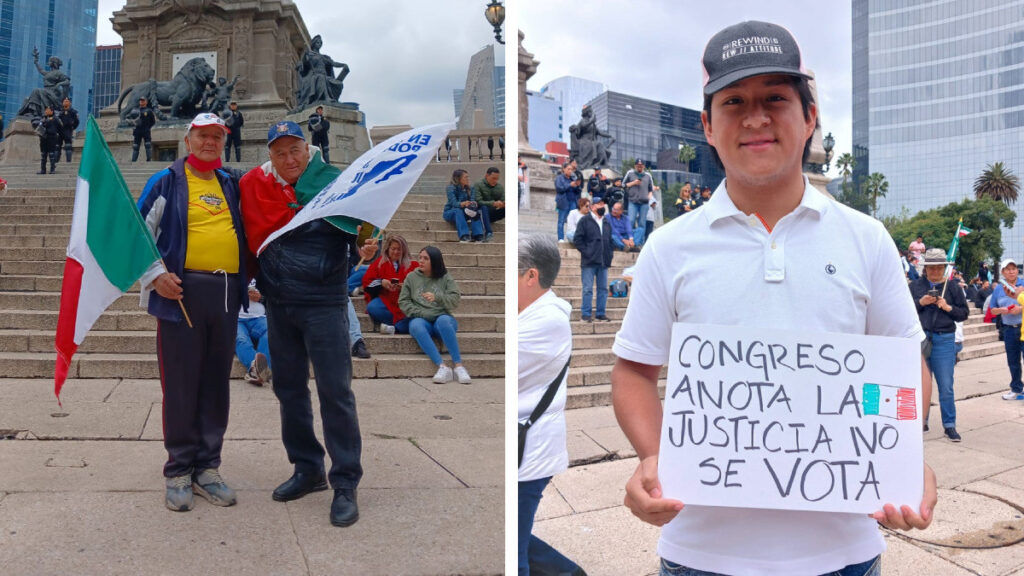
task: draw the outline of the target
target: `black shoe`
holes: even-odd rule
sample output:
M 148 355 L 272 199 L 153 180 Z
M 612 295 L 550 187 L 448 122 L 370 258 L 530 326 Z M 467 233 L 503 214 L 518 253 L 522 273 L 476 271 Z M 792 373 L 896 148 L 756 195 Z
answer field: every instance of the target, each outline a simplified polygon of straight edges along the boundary
M 359 358 L 367 359 L 371 357 L 371 355 L 368 351 L 366 347 L 364 339 L 360 339 L 352 346 L 352 355 Z
M 593 321 L 591 317 L 587 316 L 582 316 L 581 319 L 583 322 L 587 322 L 589 323 Z
M 295 500 L 313 492 L 326 490 L 328 486 L 323 472 L 313 475 L 301 472 L 295 472 L 289 480 L 279 486 L 273 491 L 272 496 L 273 500 L 281 502 L 285 502 Z
M 923 427 L 923 432 L 928 432 L 929 430 L 929 426 L 927 422 L 924 422 Z
M 955 427 L 946 427 L 945 430 L 945 434 L 947 438 L 953 442 L 961 442 L 961 437 L 956 431 Z
M 359 516 L 355 489 L 336 489 L 333 501 L 331 506 L 330 519 L 332 525 L 342 527 L 352 526 L 358 520 Z
M 603 315 L 599 315 L 594 318 L 598 321 L 603 322 L 610 322 L 610 320 L 607 316 Z

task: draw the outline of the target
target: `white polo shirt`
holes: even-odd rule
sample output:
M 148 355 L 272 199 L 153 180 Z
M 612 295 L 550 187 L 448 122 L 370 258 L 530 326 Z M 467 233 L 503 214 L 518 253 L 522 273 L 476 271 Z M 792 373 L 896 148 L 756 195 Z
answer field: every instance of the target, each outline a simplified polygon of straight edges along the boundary
M 636 263 L 629 305 L 612 350 L 621 358 L 649 365 L 667 364 L 673 322 L 749 326 L 753 333 L 760 327 L 799 329 L 811 331 L 924 338 L 895 245 L 880 222 L 827 198 L 805 181 L 805 191 L 799 207 L 781 219 L 770 232 L 757 216 L 743 214 L 732 203 L 724 181 L 701 210 L 687 217 L 674 219 L 648 240 Z M 865 515 L 696 506 L 688 506 L 662 530 L 658 553 L 666 559 L 695 569 L 737 575 L 817 575 L 868 560 L 886 549 L 876 522 Z

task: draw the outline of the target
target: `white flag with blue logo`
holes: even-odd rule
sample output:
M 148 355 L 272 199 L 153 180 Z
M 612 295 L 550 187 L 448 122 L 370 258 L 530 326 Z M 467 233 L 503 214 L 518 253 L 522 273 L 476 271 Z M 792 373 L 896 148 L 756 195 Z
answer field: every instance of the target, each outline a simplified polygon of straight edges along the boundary
M 363 154 L 311 200 L 288 224 L 270 235 L 260 247 L 260 252 L 278 237 L 308 222 L 330 216 L 346 216 L 363 220 L 383 229 L 387 226 L 399 206 L 428 164 L 432 161 L 447 135 L 455 126 L 454 121 L 410 130 L 392 137 Z

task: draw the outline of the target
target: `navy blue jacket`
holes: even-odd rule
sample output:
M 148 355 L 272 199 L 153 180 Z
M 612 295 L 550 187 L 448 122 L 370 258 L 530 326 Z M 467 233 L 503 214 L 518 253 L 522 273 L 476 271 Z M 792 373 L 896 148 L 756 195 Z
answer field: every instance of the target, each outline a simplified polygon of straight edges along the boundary
M 339 229 L 322 218 L 304 224 L 274 240 L 259 255 L 259 274 L 257 278 L 257 288 L 268 303 L 310 306 L 346 306 L 348 296 L 349 254 L 356 237 Z
M 572 180 L 564 175 L 563 173 L 559 173 L 556 177 L 555 181 L 556 195 L 556 206 L 558 210 L 572 210 L 578 208 L 578 202 L 581 196 L 579 187 L 575 187 L 571 186 Z
M 588 214 L 580 218 L 573 236 L 573 242 L 581 254 L 581 267 L 601 267 L 606 268 L 611 266 L 613 254 L 613 247 L 611 237 L 611 224 L 607 213 L 604 217 L 603 225 L 599 226 L 592 215 Z
M 179 159 L 169 167 L 156 173 L 147 181 L 137 205 L 140 212 L 156 239 L 156 245 L 168 271 L 182 277 L 187 249 L 188 188 L 183 159 Z M 246 263 L 248 252 L 239 206 L 239 196 L 238 181 L 225 170 L 217 169 L 215 173 L 228 204 L 239 245 L 239 292 L 238 297 L 247 311 L 248 305 L 248 275 Z M 148 312 L 159 319 L 178 323 L 184 319 L 177 301 L 165 299 L 154 290 L 149 296 Z

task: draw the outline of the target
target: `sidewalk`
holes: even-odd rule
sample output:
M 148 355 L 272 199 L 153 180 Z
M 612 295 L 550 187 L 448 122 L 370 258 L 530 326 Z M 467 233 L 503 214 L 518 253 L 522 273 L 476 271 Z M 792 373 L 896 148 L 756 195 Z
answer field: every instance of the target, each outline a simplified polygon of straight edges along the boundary
M 237 506 L 219 509 L 198 497 L 193 512 L 173 513 L 164 507 L 160 382 L 156 380 L 68 380 L 62 396 L 63 410 L 54 401 L 52 380 L 0 379 L 0 573 L 7 575 L 93 574 L 374 575 L 500 574 L 504 565 L 503 418 L 504 380 L 475 378 L 472 385 L 435 385 L 427 378 L 354 381 L 363 441 L 364 477 L 358 493 L 361 518 L 352 528 L 333 528 L 328 520 L 332 492 L 319 492 L 288 504 L 271 501 L 270 491 L 292 473 L 280 440 L 278 405 L 270 387 L 256 388 L 237 380 L 231 382 L 232 403 L 221 472 L 240 495 Z M 316 429 L 320 432 L 319 411 L 313 392 Z
M 999 396 L 1008 389 L 1008 371 L 1003 354 L 960 362 L 956 367 L 957 428 L 964 440 L 958 445 L 944 439 L 939 419 L 937 392 L 933 396 L 930 432 L 925 434 L 925 458 L 938 475 L 939 499 L 932 525 L 927 531 L 895 534 L 885 531 L 888 549 L 883 555 L 883 573 L 887 576 L 1005 576 L 1024 576 L 1024 523 L 1024 401 L 1003 401 Z M 635 454 L 616 424 L 611 406 L 568 411 L 569 451 L 575 467 L 555 477 L 544 495 L 533 532 L 579 563 L 592 576 L 658 574 L 656 551 L 659 530 L 636 519 L 622 504 L 625 483 L 636 467 Z

